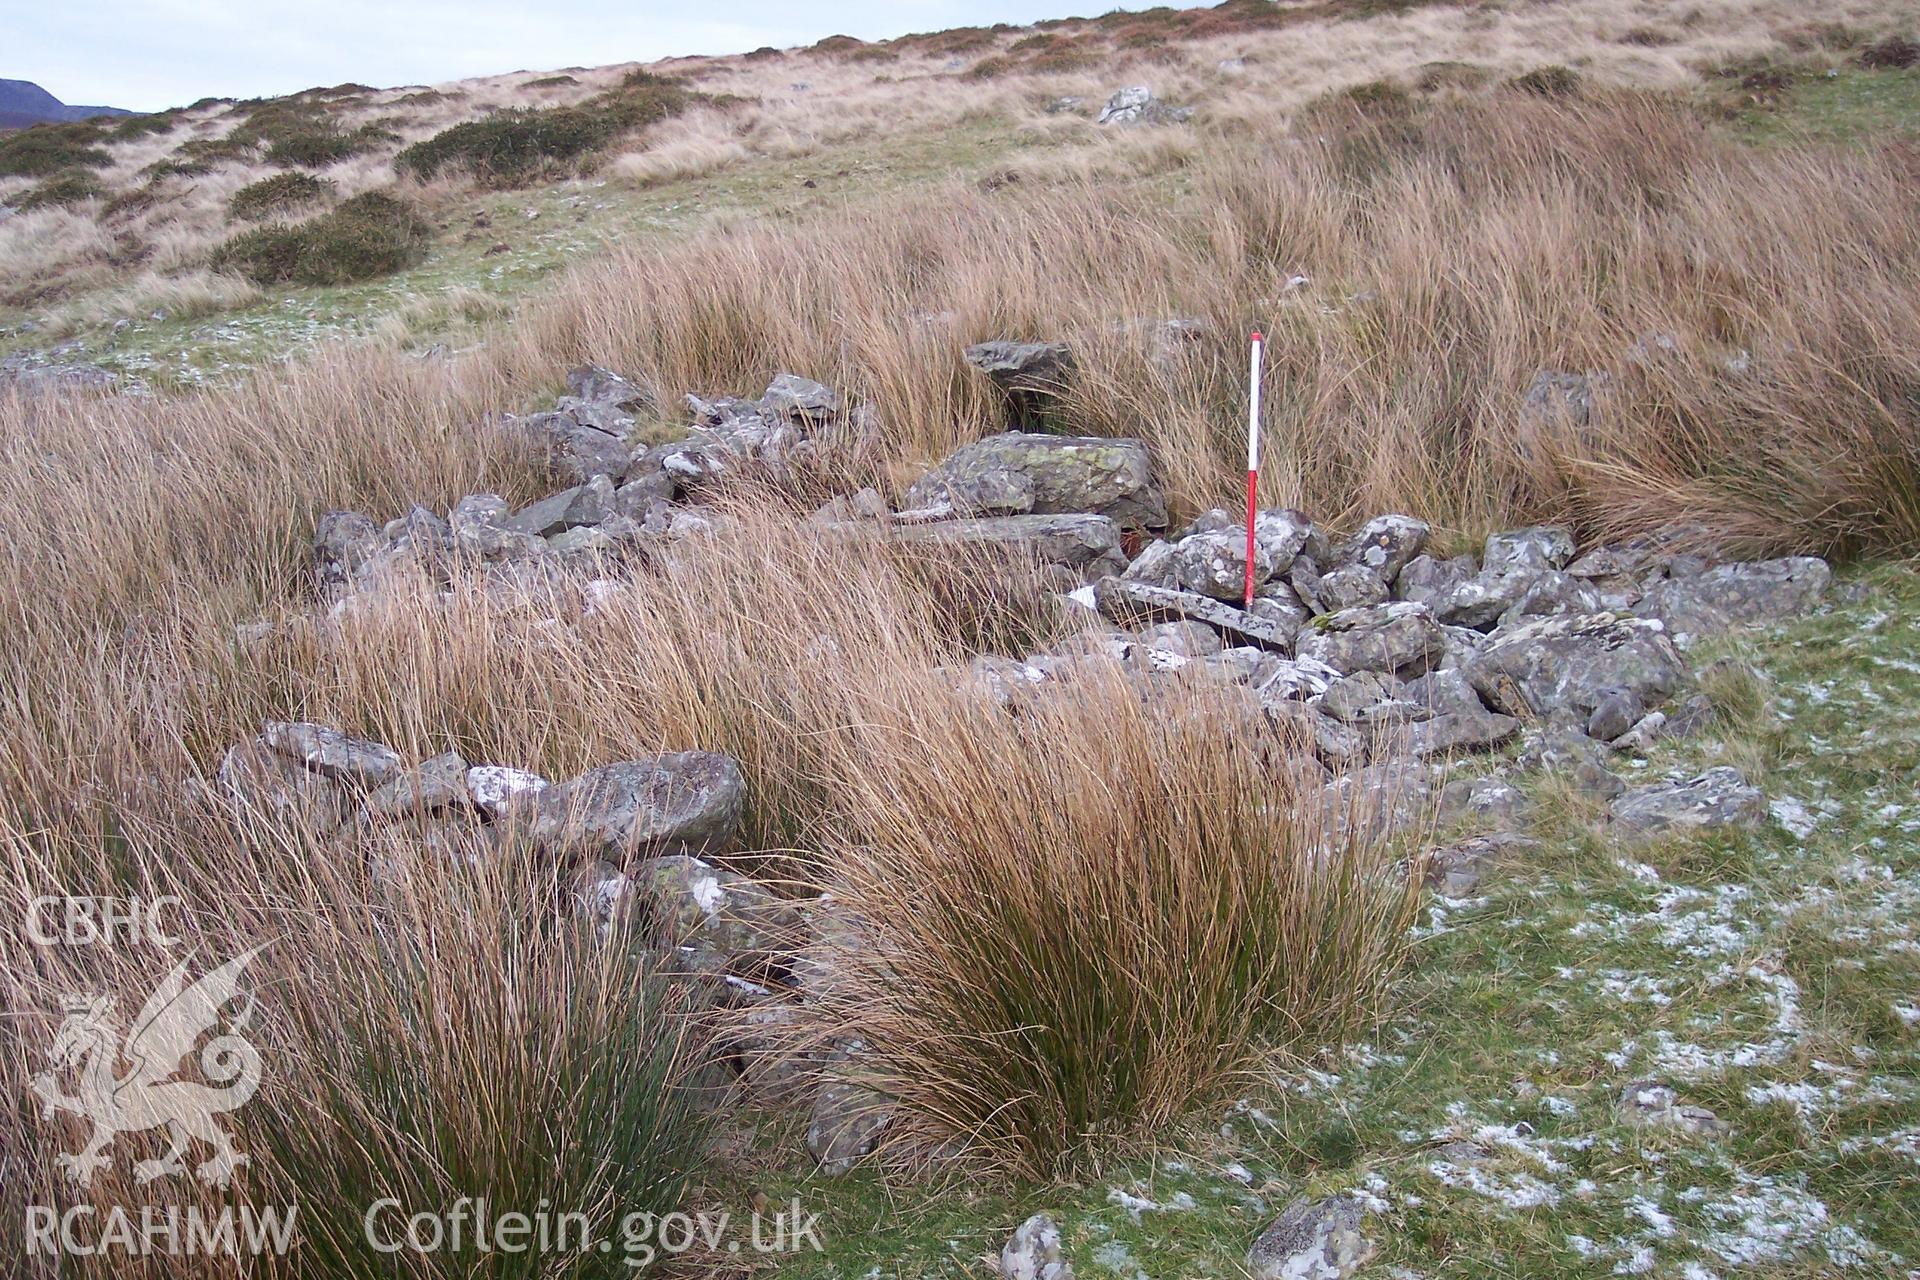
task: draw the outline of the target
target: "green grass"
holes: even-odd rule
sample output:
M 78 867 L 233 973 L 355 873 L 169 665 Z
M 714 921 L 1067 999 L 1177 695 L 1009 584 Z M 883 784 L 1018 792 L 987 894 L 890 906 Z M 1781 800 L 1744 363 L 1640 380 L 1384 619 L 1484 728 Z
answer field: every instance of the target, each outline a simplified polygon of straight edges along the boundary
M 187 387 L 231 380 L 248 370 L 277 363 L 319 343 L 366 336 L 395 316 L 407 315 L 410 345 L 419 350 L 473 336 L 457 314 L 444 324 L 418 323 L 419 304 L 458 289 L 477 291 L 509 308 L 551 286 L 562 273 L 614 245 L 667 241 L 696 232 L 718 216 L 749 216 L 778 223 L 959 175 L 984 175 L 1014 149 L 1037 140 L 1002 123 L 975 121 L 940 134 L 918 134 L 825 150 L 803 158 L 759 160 L 638 190 L 600 179 L 577 180 L 516 192 L 482 192 L 440 215 L 436 239 L 418 264 L 391 276 L 349 284 L 278 288 L 257 304 L 190 321 L 135 315 L 116 333 L 108 322 L 78 331 L 85 359 L 161 386 Z M 38 313 L 0 306 L 0 353 L 45 346 L 44 334 L 9 330 Z
M 1815 75 L 1798 79 L 1767 108 L 1749 108 L 1740 115 L 1741 127 L 1760 140 L 1810 139 L 1842 143 L 1872 143 L 1890 137 L 1910 136 L 1920 132 L 1920 69 L 1899 70 L 1845 70 L 1831 76 Z
M 1894 1010 L 1920 1001 L 1920 580 L 1905 566 L 1863 572 L 1864 600 L 1775 630 L 1732 637 L 1694 656 L 1737 655 L 1764 675 L 1772 707 L 1756 715 L 1747 688 L 1716 732 L 1662 747 L 1630 779 L 1731 760 L 1758 769 L 1771 800 L 1797 802 L 1817 824 L 1802 839 L 1777 823 L 1757 834 L 1628 850 L 1549 822 L 1543 855 L 1483 885 L 1480 898 L 1433 903 L 1394 1017 L 1376 1037 L 1298 1071 L 1251 1081 L 1151 1152 L 1113 1161 L 1080 1181 L 1047 1186 L 886 1187 L 872 1177 L 810 1179 L 794 1131 L 764 1130 L 702 1199 L 739 1205 L 756 1190 L 821 1212 L 826 1251 L 783 1261 L 783 1278 L 969 1276 L 1028 1213 L 1053 1213 L 1079 1275 L 1235 1275 L 1251 1239 L 1293 1195 L 1359 1191 L 1374 1206 L 1368 1229 L 1382 1248 L 1368 1275 L 1611 1277 L 1622 1264 L 1676 1276 L 1691 1262 L 1724 1277 L 1901 1276 L 1920 1256 L 1920 1031 Z M 1646 1076 L 1662 1079 L 1733 1126 L 1724 1140 L 1626 1127 L 1614 1117 L 1620 1088 Z M 1485 1157 L 1466 1160 L 1443 1146 L 1477 1140 Z

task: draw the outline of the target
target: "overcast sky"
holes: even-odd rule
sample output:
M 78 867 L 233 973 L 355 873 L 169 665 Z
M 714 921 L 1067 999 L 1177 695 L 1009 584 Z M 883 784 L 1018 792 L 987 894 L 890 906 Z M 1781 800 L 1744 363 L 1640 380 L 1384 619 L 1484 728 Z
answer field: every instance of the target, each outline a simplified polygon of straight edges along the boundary
M 1092 0 L 739 0 L 701 5 L 644 0 L 619 5 L 606 0 L 166 0 L 6 0 L 0 8 L 0 77 L 33 80 L 67 103 L 155 110 L 209 96 L 252 98 L 353 81 L 381 87 L 434 82 L 500 72 L 600 65 L 676 55 L 738 53 L 765 45 L 788 48 L 840 32 L 870 39 L 953 27 L 1091 14 L 1151 4 Z

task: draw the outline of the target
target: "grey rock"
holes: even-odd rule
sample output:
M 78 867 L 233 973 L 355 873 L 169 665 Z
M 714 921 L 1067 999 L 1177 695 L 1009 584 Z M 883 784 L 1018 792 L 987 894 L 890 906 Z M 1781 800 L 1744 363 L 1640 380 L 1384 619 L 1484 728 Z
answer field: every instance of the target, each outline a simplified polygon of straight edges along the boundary
M 1296 557 L 1286 571 L 1286 583 L 1296 598 L 1309 612 L 1309 616 L 1330 612 L 1320 596 L 1322 579 L 1316 559 L 1306 555 Z
M 1474 894 L 1488 874 L 1513 858 L 1539 852 L 1543 847 L 1539 840 L 1509 832 L 1497 832 L 1473 837 L 1428 851 L 1426 878 L 1427 885 L 1447 897 L 1460 898 Z
M 1429 718 L 1431 713 L 1423 706 L 1407 697 L 1405 684 L 1392 676 L 1374 671 L 1364 671 L 1336 680 L 1320 697 L 1319 706 L 1324 713 L 1344 723 L 1357 724 L 1403 723 Z
M 1486 648 L 1469 659 L 1463 669 L 1484 700 L 1491 706 L 1524 719 L 1539 716 L 1572 715 L 1583 721 L 1607 694 L 1615 690 L 1629 690 L 1647 706 L 1657 705 L 1690 682 L 1687 666 L 1659 624 L 1641 619 L 1617 618 L 1605 613 L 1548 618 L 1496 633 Z
M 457 753 L 450 752 L 425 761 L 415 768 L 404 771 L 390 781 L 368 794 L 363 803 L 363 811 L 376 816 L 402 816 L 465 807 L 469 804 L 466 778 L 469 766 Z
M 1512 571 L 1511 577 L 1532 576 L 1521 596 L 1499 616 L 1499 626 L 1511 626 L 1526 618 L 1570 614 L 1594 614 L 1602 611 L 1602 594 L 1591 582 L 1552 569 Z
M 806 1134 L 807 1145 L 821 1172 L 828 1176 L 842 1176 L 873 1151 L 891 1120 L 892 1108 L 888 1097 L 853 1079 L 829 1079 L 817 1096 Z
M 1720 765 L 1688 780 L 1631 788 L 1612 802 L 1611 812 L 1615 828 L 1630 835 L 1652 837 L 1727 829 L 1758 829 L 1768 820 L 1768 806 L 1762 791 L 1747 784 L 1739 770 Z
M 1644 702 L 1636 690 L 1629 688 L 1607 688 L 1599 691 L 1599 696 L 1586 722 L 1585 731 L 1589 737 L 1602 742 L 1611 742 L 1625 734 L 1638 723 L 1646 713 Z
M 1422 603 L 1440 613 L 1451 606 L 1455 590 L 1475 577 L 1477 569 L 1473 556 L 1464 556 L 1442 561 L 1423 554 L 1408 561 L 1397 576 L 1394 588 L 1394 598 Z
M 780 373 L 769 385 L 760 403 L 764 412 L 784 418 L 809 422 L 827 422 L 839 417 L 843 407 L 840 395 L 822 384 L 790 373 Z
M 1255 538 L 1259 557 L 1270 560 L 1276 567 L 1289 566 L 1312 542 L 1325 541 L 1310 519 L 1291 507 L 1256 511 L 1254 525 Z M 1229 518 L 1227 525 L 1235 523 Z
M 499 819 L 514 811 L 537 812 L 539 798 L 551 784 L 538 774 L 502 766 L 482 765 L 469 768 L 464 778 L 467 795 L 474 807 L 489 819 Z
M 1318 660 L 1346 675 L 1370 669 L 1408 677 L 1424 674 L 1444 650 L 1444 637 L 1427 607 L 1411 602 L 1395 602 L 1343 611 L 1317 618 L 1298 635 L 1297 655 Z
M 1603 765 L 1592 759 L 1581 759 L 1574 762 L 1567 771 L 1570 783 L 1576 793 L 1602 801 L 1609 801 L 1623 794 L 1627 788 L 1625 781 Z
M 1154 96 L 1150 87 L 1142 85 L 1122 88 L 1111 95 L 1097 117 L 1097 124 L 1165 124 L 1182 123 L 1191 118 L 1192 108 L 1170 106 Z
M 263 727 L 259 741 L 271 750 L 323 776 L 365 788 L 379 787 L 394 778 L 400 770 L 400 758 L 391 748 L 371 740 L 353 737 L 331 727 L 309 722 L 268 722 Z
M 322 833 L 334 830 L 348 815 L 352 804 L 341 785 L 266 747 L 256 740 L 230 747 L 218 765 L 215 778 L 220 794 L 243 814 L 257 814 L 279 822 L 294 822 Z
M 569 393 L 580 400 L 605 404 L 622 413 L 632 414 L 652 411 L 656 407 L 649 393 L 625 377 L 598 364 L 589 363 L 571 369 L 566 376 Z
M 1005 391 L 1028 394 L 1058 394 L 1064 390 L 1076 366 L 1071 350 L 1066 343 L 994 340 L 968 346 L 963 354 L 967 362 L 983 372 Z
M 1377 1246 L 1363 1234 L 1363 1211 L 1358 1201 L 1350 1197 L 1340 1196 L 1317 1200 L 1297 1197 L 1256 1239 L 1247 1256 L 1247 1268 L 1255 1280 L 1349 1280 L 1373 1257 Z
M 1404 696 L 1436 715 L 1475 714 L 1486 710 L 1479 695 L 1463 672 L 1456 669 L 1435 670 L 1408 682 L 1404 687 Z
M 573 404 L 554 411 L 533 414 L 518 420 L 518 427 L 541 452 L 549 471 L 566 482 L 580 484 L 595 475 L 608 475 L 616 481 L 623 479 L 632 462 L 633 451 L 626 438 L 632 422 L 609 412 L 597 412 L 588 404 Z
M 1399 749 L 1421 758 L 1488 749 L 1501 745 L 1517 736 L 1523 728 L 1519 719 L 1483 708 L 1445 713 L 1409 726 L 1386 745 L 1388 750 Z
M 1002 1280 L 1073 1280 L 1073 1269 L 1063 1255 L 1061 1234 L 1051 1217 L 1039 1212 L 1024 1221 L 1002 1248 L 999 1258 L 999 1272 Z
M 1261 616 L 1205 596 L 1107 577 L 1094 584 L 1096 605 L 1104 616 L 1124 627 L 1135 627 L 1163 621 L 1191 620 L 1203 623 L 1222 633 L 1232 643 L 1282 650 L 1292 648 L 1296 630 L 1283 619 Z
M 1200 623 L 1189 621 L 1159 623 L 1138 634 L 1137 641 L 1144 647 L 1191 658 L 1220 654 L 1224 646 L 1219 633 Z M 1257 659 L 1260 653 L 1258 649 L 1243 648 L 1237 652 L 1253 654 Z
M 1447 622 L 1472 627 L 1483 627 L 1495 623 L 1524 600 L 1542 578 L 1542 571 L 1524 568 L 1499 572 L 1483 572 L 1455 587 L 1444 608 L 1437 609 L 1439 616 Z
M 1504 572 L 1520 569 L 1542 570 L 1562 568 L 1573 558 L 1575 545 L 1571 531 L 1561 526 L 1536 526 L 1492 534 L 1486 542 L 1482 562 L 1487 572 Z
M 672 475 L 661 469 L 649 470 L 637 463 L 629 479 L 613 492 L 611 504 L 612 514 L 643 521 L 659 504 L 672 502 L 678 495 L 678 484 Z
M 1336 551 L 1335 560 L 1338 566 L 1358 564 L 1372 570 L 1383 583 L 1392 583 L 1406 564 L 1422 553 L 1431 531 L 1427 523 L 1414 517 L 1398 514 L 1386 514 L 1371 519 Z
M 1104 516 L 1083 514 L 1046 514 L 964 519 L 917 525 L 902 525 L 891 528 L 889 536 L 899 541 L 992 547 L 1017 558 L 1066 567 L 1082 583 L 1124 571 L 1125 561 L 1120 530 L 1114 521 Z
M 608 475 L 596 475 L 583 484 L 552 494 L 517 513 L 505 522 L 506 529 L 545 538 L 574 528 L 602 523 L 614 513 L 614 487 Z
M 992 436 L 962 447 L 908 488 L 907 504 L 914 507 L 929 507 L 945 502 L 961 513 L 996 514 L 1092 513 L 1108 516 L 1120 525 L 1158 530 L 1167 524 L 1165 501 L 1154 479 L 1146 445 L 1137 440 L 1058 436 L 1015 432 Z
M 385 538 L 370 518 L 360 513 L 347 511 L 330 511 L 323 514 L 316 523 L 313 545 L 313 564 L 317 582 L 323 598 L 332 597 L 348 586 L 373 557 L 385 549 Z
M 1358 564 L 1350 564 L 1323 575 L 1320 580 L 1318 594 L 1323 607 L 1335 611 L 1384 603 L 1390 597 L 1387 587 L 1373 570 Z
M 734 842 L 744 809 L 745 779 L 732 757 L 704 751 L 684 751 L 613 763 L 542 792 L 532 830 L 535 839 L 564 853 L 600 857 L 619 865 L 643 854 L 724 852 Z
M 1472 779 L 1458 779 L 1442 789 L 1438 816 L 1443 825 L 1466 821 L 1505 830 L 1518 826 L 1526 817 L 1531 806 L 1523 793 L 1504 778 L 1484 777 Z
M 803 944 L 803 921 L 799 908 L 749 879 L 692 856 L 670 855 L 642 860 L 629 876 L 629 890 L 643 918 L 639 925 L 654 944 L 677 953 L 684 968 L 703 974 L 730 973 L 747 979 L 762 976 Z
M 1571 425 L 1581 427 L 1589 423 L 1598 394 L 1605 388 L 1606 377 L 1547 370 L 1537 372 L 1522 399 L 1521 416 L 1523 424 L 1535 426 Z
M 1229 601 L 1242 601 L 1245 597 L 1247 536 L 1244 526 L 1235 526 L 1222 530 L 1195 534 L 1181 540 L 1174 548 L 1171 564 L 1175 586 L 1179 589 Z M 1256 536 L 1254 547 L 1253 579 L 1256 587 L 1271 577 L 1276 567 L 1274 560 L 1264 552 Z
M 1622 1123 L 1639 1128 L 1672 1128 L 1699 1135 L 1714 1137 L 1727 1135 L 1731 1128 L 1708 1108 L 1682 1102 L 1672 1088 L 1657 1081 L 1643 1080 L 1630 1083 L 1622 1090 L 1615 1112 Z
M 1611 758 L 1607 747 L 1585 735 L 1579 728 L 1563 723 L 1548 723 L 1530 730 L 1516 761 L 1520 768 L 1553 773 L 1569 772 L 1585 762 L 1605 770 Z
M 1686 579 L 1671 578 L 1651 585 L 1636 611 L 1641 617 L 1659 618 L 1673 635 L 1689 637 L 1711 635 L 1736 625 L 1777 621 L 1807 613 L 1817 606 L 1831 582 L 1831 570 L 1825 561 L 1811 556 L 1768 561 L 1722 565 Z
M 1368 743 L 1364 735 L 1353 727 L 1331 718 L 1305 702 L 1282 696 L 1277 689 L 1257 691 L 1268 722 L 1287 741 L 1299 744 L 1331 764 L 1342 765 L 1357 762 L 1365 756 Z

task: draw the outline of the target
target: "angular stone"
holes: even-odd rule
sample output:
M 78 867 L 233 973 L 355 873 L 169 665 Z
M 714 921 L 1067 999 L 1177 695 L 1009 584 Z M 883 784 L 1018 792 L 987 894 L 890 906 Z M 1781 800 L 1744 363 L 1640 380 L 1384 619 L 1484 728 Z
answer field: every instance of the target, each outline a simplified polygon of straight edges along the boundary
M 1223 530 L 1194 534 L 1183 539 L 1174 547 L 1171 564 L 1175 588 L 1238 603 L 1245 598 L 1246 566 L 1246 532 L 1243 526 L 1233 526 Z M 1253 579 L 1256 587 L 1271 577 L 1276 567 L 1274 560 L 1263 551 L 1256 536 Z
M 1487 704 L 1521 717 L 1573 715 L 1583 721 L 1610 690 L 1630 690 L 1649 706 L 1662 702 L 1689 683 L 1688 668 L 1658 622 L 1600 614 L 1553 617 L 1494 634 L 1487 648 L 1469 658 L 1463 669 Z
M 1621 737 L 1636 725 L 1646 713 L 1643 700 L 1637 691 L 1626 687 L 1600 690 L 1600 696 L 1586 722 L 1585 733 L 1596 741 L 1609 742 Z
M 823 384 L 789 373 L 780 373 L 769 385 L 760 403 L 764 413 L 788 419 L 813 422 L 826 422 L 838 417 L 843 407 L 840 395 Z
M 1465 751 L 1487 750 L 1509 741 L 1521 731 L 1522 725 L 1518 719 L 1482 708 L 1437 715 L 1428 720 L 1410 725 L 1396 734 L 1394 744 L 1412 755 L 1423 758 Z
M 1686 579 L 1669 579 L 1651 585 L 1635 611 L 1642 617 L 1659 618 L 1675 636 L 1701 636 L 1715 634 L 1731 626 L 1776 621 L 1805 614 L 1817 606 L 1831 582 L 1831 569 L 1825 561 L 1811 556 L 1759 562 L 1725 564 Z
M 999 1257 L 1000 1280 L 1073 1280 L 1073 1270 L 1063 1253 L 1060 1232 L 1050 1216 L 1039 1212 L 1023 1222 L 1003 1247 Z
M 1478 836 L 1430 850 L 1428 854 L 1426 881 L 1427 885 L 1447 897 L 1460 898 L 1472 895 L 1490 871 L 1512 858 L 1540 851 L 1543 847 L 1538 840 L 1508 832 L 1497 832 L 1488 835 Z
M 216 783 L 226 799 L 243 812 L 260 813 L 279 822 L 293 821 L 323 833 L 337 828 L 350 812 L 350 803 L 343 788 L 331 779 L 307 770 L 303 766 L 254 740 L 229 748 L 216 770 Z
M 534 773 L 502 766 L 483 765 L 469 768 L 465 776 L 466 792 L 474 807 L 489 819 L 498 819 L 515 810 L 535 811 L 540 797 L 551 785 L 546 779 Z
M 962 447 L 910 486 L 905 499 L 909 507 L 929 507 L 945 502 L 959 512 L 986 514 L 1045 514 L 1086 512 L 1108 516 L 1123 526 L 1160 530 L 1168 522 L 1164 499 L 1154 479 L 1147 447 L 1137 440 L 1011 432 L 989 437 Z
M 1362 1233 L 1363 1211 L 1357 1199 L 1339 1196 L 1317 1200 L 1296 1197 L 1256 1239 L 1247 1256 L 1247 1267 L 1254 1280 L 1349 1280 L 1375 1255 L 1375 1244 Z
M 263 727 L 259 740 L 268 748 L 316 773 L 365 788 L 378 787 L 392 779 L 400 770 L 400 758 L 391 748 L 370 740 L 353 737 L 330 727 L 308 722 L 268 722 Z
M 1423 674 L 1445 650 L 1445 641 L 1431 613 L 1425 606 L 1410 602 L 1396 602 L 1326 614 L 1299 632 L 1297 655 L 1318 660 L 1346 675 L 1369 669 L 1407 677 Z
M 1572 559 L 1576 547 L 1571 531 L 1561 526 L 1536 526 L 1492 534 L 1486 541 L 1482 562 L 1485 570 L 1494 573 L 1525 569 L 1535 570 L 1560 569 Z
M 1373 570 L 1358 564 L 1352 564 L 1334 570 L 1322 576 L 1319 583 L 1318 594 L 1324 609 L 1335 611 L 1384 603 L 1389 597 L 1388 589 Z
M 1255 515 L 1254 529 L 1258 556 L 1269 560 L 1277 567 L 1288 566 L 1312 542 L 1319 538 L 1318 531 L 1310 519 L 1300 512 L 1290 508 L 1260 510 Z M 1230 518 L 1225 524 L 1233 525 Z
M 570 394 L 580 400 L 604 404 L 623 413 L 636 413 L 649 411 L 655 407 L 652 397 L 642 388 L 623 376 L 598 364 L 588 363 L 574 368 L 567 373 L 567 385 Z
M 1407 515 L 1389 514 L 1375 517 L 1364 525 L 1335 554 L 1336 566 L 1359 564 L 1372 570 L 1384 585 L 1394 582 L 1405 565 L 1422 553 L 1431 531 L 1426 522 Z
M 1446 785 L 1440 793 L 1439 820 L 1443 826 L 1466 820 L 1503 830 L 1519 825 L 1531 807 L 1524 794 L 1505 779 L 1494 777 L 1459 779 Z
M 1164 621 L 1192 620 L 1203 623 L 1222 633 L 1232 643 L 1279 650 L 1292 648 L 1296 629 L 1283 619 L 1269 618 L 1244 611 L 1209 597 L 1132 582 L 1116 577 L 1105 577 L 1094 584 L 1096 605 L 1103 615 L 1123 627 L 1137 627 Z
M 892 1117 L 891 1102 L 884 1095 L 852 1079 L 831 1079 L 820 1089 L 806 1133 L 807 1146 L 823 1175 L 836 1176 L 847 1174 L 860 1159 L 873 1151 Z
M 506 529 L 545 538 L 577 527 L 600 524 L 614 514 L 614 486 L 607 475 L 595 475 L 584 484 L 557 492 L 527 507 L 504 522 Z
M 1367 671 L 1344 677 L 1332 684 L 1320 698 L 1319 706 L 1324 713 L 1346 724 L 1405 723 L 1429 718 L 1431 712 L 1407 697 L 1405 684 L 1392 676 L 1377 672 Z
M 1648 837 L 1686 834 L 1725 829 L 1757 829 L 1766 823 L 1769 813 L 1765 796 L 1759 789 L 1748 785 L 1738 769 L 1719 765 L 1689 780 L 1631 788 L 1610 804 L 1614 828 L 1631 835 Z
M 1261 691 L 1258 695 L 1269 723 L 1286 739 L 1299 743 L 1329 763 L 1337 766 L 1357 762 L 1365 756 L 1368 741 L 1361 732 L 1324 714 L 1305 702 Z
M 685 751 L 614 763 L 591 771 L 570 782 L 550 787 L 540 797 L 532 834 L 537 840 L 562 852 L 603 858 L 618 865 L 644 854 L 717 852 L 731 847 L 744 811 L 745 781 L 738 765 L 731 757 L 705 751 Z
M 1083 583 L 1123 571 L 1126 564 L 1119 527 L 1106 516 L 1083 514 L 1047 514 L 973 518 L 892 527 L 888 535 L 898 540 L 996 547 L 1015 557 L 1069 568 Z
M 802 942 L 802 918 L 796 906 L 746 878 L 691 856 L 672 855 L 641 860 L 630 876 L 630 886 L 644 912 L 644 929 L 656 944 L 679 951 L 684 966 L 697 973 L 730 973 L 744 977 L 763 976 L 779 959 L 796 951 Z
M 468 763 L 456 753 L 449 752 L 426 761 L 415 768 L 404 772 L 368 795 L 363 802 L 363 811 L 376 816 L 399 816 L 432 812 L 452 808 L 465 808 L 469 803 L 466 779 Z
M 385 538 L 369 517 L 357 512 L 345 511 L 330 511 L 323 514 L 316 523 L 313 545 L 313 565 L 322 597 L 332 597 L 349 585 L 367 562 L 385 548 Z
M 1475 576 L 1478 571 L 1472 556 L 1463 556 L 1441 561 L 1423 554 L 1408 561 L 1397 577 L 1394 589 L 1394 598 L 1424 603 L 1439 613 L 1449 608 L 1455 591 Z
M 578 484 L 596 475 L 606 475 L 618 482 L 632 464 L 633 450 L 624 436 L 632 421 L 595 415 L 581 407 L 531 414 L 518 422 L 518 427 L 538 445 L 551 472 L 565 481 Z
M 1522 568 L 1498 572 L 1483 572 L 1455 587 L 1444 606 L 1436 611 L 1447 622 L 1470 627 L 1483 627 L 1494 623 L 1516 607 L 1541 580 L 1542 570 Z
M 1725 1136 L 1731 1128 L 1711 1110 L 1699 1105 L 1683 1103 L 1672 1088 L 1657 1081 L 1642 1080 L 1630 1083 L 1623 1089 L 1615 1111 L 1622 1122 L 1633 1127 L 1657 1127 L 1672 1128 L 1704 1136 Z

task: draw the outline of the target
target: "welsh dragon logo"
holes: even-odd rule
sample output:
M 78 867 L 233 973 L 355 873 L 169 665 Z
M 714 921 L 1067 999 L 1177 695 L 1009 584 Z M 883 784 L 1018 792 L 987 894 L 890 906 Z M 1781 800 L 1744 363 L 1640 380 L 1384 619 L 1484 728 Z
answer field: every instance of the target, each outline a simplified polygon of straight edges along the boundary
M 196 1166 L 194 1175 L 208 1185 L 226 1187 L 235 1170 L 249 1161 L 215 1117 L 244 1105 L 256 1093 L 262 1073 L 258 1050 L 240 1035 L 253 1011 L 252 997 L 200 1051 L 198 1061 L 206 1082 L 173 1080 L 202 1036 L 217 1029 L 224 1008 L 237 999 L 240 974 L 262 948 L 255 948 L 188 985 L 186 961 L 175 967 L 153 993 L 123 1037 L 112 998 L 96 994 L 70 998 L 63 1003 L 67 1016 L 56 1034 L 50 1052 L 51 1067 L 30 1080 L 48 1118 L 64 1111 L 93 1121 L 93 1135 L 81 1151 L 55 1157 L 71 1181 L 88 1186 L 97 1171 L 112 1164 L 108 1151 L 117 1135 L 165 1128 L 171 1148 L 160 1158 L 138 1162 L 133 1170 L 139 1183 L 184 1173 L 187 1145 L 194 1140 L 212 1148 L 212 1155 Z M 77 1080 L 77 1093 L 64 1094 L 58 1077 L 71 1071 Z

